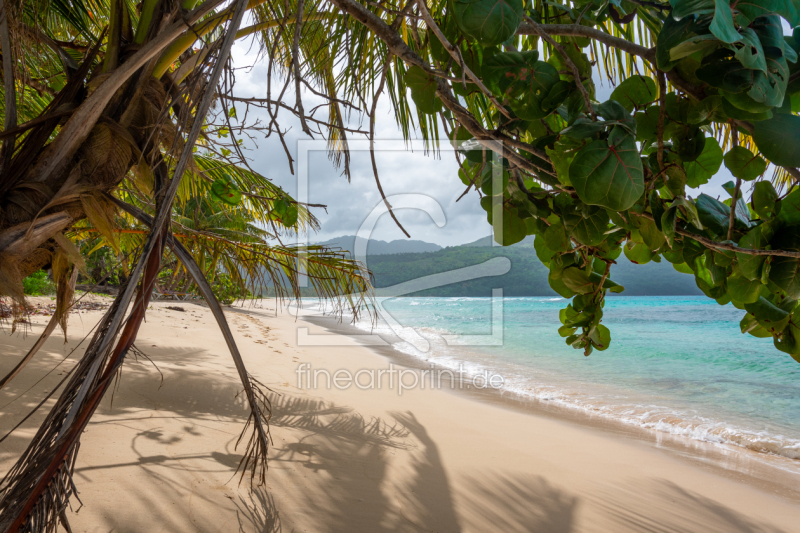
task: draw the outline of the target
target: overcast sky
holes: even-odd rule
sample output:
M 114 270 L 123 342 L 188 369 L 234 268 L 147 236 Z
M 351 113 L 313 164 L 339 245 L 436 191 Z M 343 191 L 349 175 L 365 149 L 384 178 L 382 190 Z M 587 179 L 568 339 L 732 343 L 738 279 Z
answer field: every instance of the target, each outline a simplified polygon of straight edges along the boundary
M 474 191 L 455 203 L 465 188 L 457 175 L 458 166 L 452 152 L 445 143 L 440 158 L 421 151 L 386 151 L 381 148 L 397 145 L 403 138 L 389 107 L 389 100 L 385 93 L 379 103 L 376 125 L 376 160 L 383 188 L 387 195 L 413 193 L 425 195 L 435 200 L 442 208 L 447 222 L 439 228 L 426 213 L 411 209 L 397 210 L 398 218 L 414 239 L 450 246 L 471 242 L 491 234 L 491 229 L 478 202 L 478 194 Z M 352 151 L 350 183 L 322 152 L 311 152 L 308 160 L 309 202 L 328 205 L 327 212 L 319 207 L 312 210 L 321 223 L 321 231 L 309 237 L 310 242 L 320 242 L 339 236 L 356 234 L 364 221 L 381 201 L 374 179 L 368 151 L 362 149 Z M 269 178 L 291 195 L 297 195 L 297 177 L 291 174 L 286 155 L 276 134 L 268 139 L 256 139 L 256 143 L 245 140 L 246 153 L 253 169 Z M 236 71 L 235 95 L 241 97 L 266 97 L 267 62 L 262 58 L 253 69 Z M 285 110 L 279 116 L 281 127 L 290 129 L 284 138 L 296 162 L 299 140 L 309 139 L 301 130 L 299 122 Z M 406 238 L 387 213 L 379 219 L 371 238 L 389 241 Z M 701 191 L 723 199 L 728 197 L 720 185 L 732 179 L 724 164 L 712 181 L 691 195 L 696 197 Z M 243 41 L 234 46 L 233 55 L 235 67 L 250 65 L 257 59 L 248 41 Z M 303 96 L 304 108 L 308 110 L 321 103 L 322 99 L 306 91 Z M 608 98 L 611 89 L 598 83 L 597 97 L 601 102 Z M 294 87 L 292 83 L 284 101 L 293 102 Z M 368 130 L 368 124 L 353 122 L 352 127 Z M 282 85 L 276 83 L 273 87 L 273 95 L 277 93 Z M 264 121 L 269 118 L 265 110 L 259 117 Z M 366 138 L 351 133 L 350 138 Z M 256 118 L 252 111 L 248 121 Z

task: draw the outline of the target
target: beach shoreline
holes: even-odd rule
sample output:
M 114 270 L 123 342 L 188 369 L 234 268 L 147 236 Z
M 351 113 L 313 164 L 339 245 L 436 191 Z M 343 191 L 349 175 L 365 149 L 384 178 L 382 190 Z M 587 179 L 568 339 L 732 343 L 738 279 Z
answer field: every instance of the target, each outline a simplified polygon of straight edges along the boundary
M 84 507 L 67 512 L 74 531 L 455 531 L 748 531 L 792 531 L 800 518 L 796 488 L 776 477 L 764 480 L 759 465 L 737 463 L 733 469 L 708 456 L 607 424 L 581 420 L 491 394 L 420 388 L 404 391 L 298 387 L 299 364 L 332 370 L 386 369 L 390 363 L 407 369 L 415 363 L 390 348 L 359 346 L 345 326 L 279 313 L 268 300 L 262 308 L 226 308 L 226 314 L 249 371 L 273 391 L 272 446 L 266 486 L 253 489 L 233 475 L 243 450 L 234 448 L 247 416 L 234 366 L 208 308 L 197 302 L 155 302 L 135 344 L 154 361 L 128 360 L 113 398 L 106 397 L 83 437 L 75 477 Z M 67 357 L 102 315 L 99 309 L 71 314 L 68 344 L 57 330 L 32 362 L 0 395 L 4 407 L 0 424 L 5 433 L 61 379 L 82 349 Z M 33 316 L 28 335 L 2 333 L 2 371 L 8 371 L 34 341 L 49 317 Z M 52 399 L 0 448 L 0 462 L 5 472 L 33 435 Z M 8 404 L 23 392 L 29 396 Z
M 577 410 L 555 403 L 500 388 L 459 387 L 444 378 L 440 391 L 468 398 L 472 401 L 485 402 L 498 407 L 534 416 L 545 417 L 590 429 L 618 438 L 629 439 L 660 450 L 702 468 L 707 468 L 731 479 L 749 478 L 750 482 L 764 490 L 800 501 L 800 461 L 767 453 L 757 452 L 740 446 L 703 441 L 650 428 L 636 426 L 619 421 Z M 444 370 L 448 369 L 393 348 L 392 344 L 402 340 L 393 335 L 384 333 L 374 333 L 386 341 L 386 345 L 363 345 L 395 365 L 418 370 Z M 318 326 L 335 335 L 342 335 L 357 339 L 365 334 L 364 330 L 333 317 L 303 316 L 303 320 Z

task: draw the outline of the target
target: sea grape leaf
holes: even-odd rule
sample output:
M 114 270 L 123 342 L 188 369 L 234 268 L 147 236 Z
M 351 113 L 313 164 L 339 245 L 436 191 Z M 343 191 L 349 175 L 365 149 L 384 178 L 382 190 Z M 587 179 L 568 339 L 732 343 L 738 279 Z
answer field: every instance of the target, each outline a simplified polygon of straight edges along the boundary
M 714 13 L 715 9 L 715 0 L 670 0 L 670 4 L 673 6 L 672 14 L 677 20 L 686 17 L 692 18 L 692 15 L 701 15 Z
M 669 15 L 665 21 L 661 31 L 658 36 L 656 46 L 656 59 L 658 68 L 665 71 L 671 70 L 677 62 L 671 59 L 671 49 L 679 45 L 694 35 L 696 27 L 693 16 L 685 17 L 678 20 L 673 12 Z
M 730 98 L 733 93 L 729 93 L 722 91 L 727 97 L 721 99 L 723 113 L 726 119 L 747 120 L 753 122 L 772 119 L 773 114 L 771 110 L 763 112 L 753 112 L 741 109 L 732 103 Z M 750 101 L 755 102 L 754 100 L 744 93 L 739 93 L 742 95 L 750 100 Z M 740 105 L 743 98 L 738 98 Z
M 741 48 L 736 46 L 735 57 L 747 68 L 767 72 L 767 66 L 766 57 L 758 34 L 751 28 L 743 28 L 741 31 Z
M 750 89 L 753 85 L 757 71 L 747 68 L 736 59 L 732 51 L 725 49 L 720 49 L 705 57 L 696 72 L 696 76 L 702 81 L 716 88 L 733 93 L 738 93 Z
M 751 280 L 744 276 L 737 273 L 727 279 L 727 289 L 732 299 L 742 303 L 753 303 L 758 300 L 762 286 L 760 279 Z
M 793 167 L 800 166 L 800 152 L 797 148 L 797 139 L 800 139 L 800 117 L 792 114 L 777 113 L 769 120 L 754 122 L 754 129 L 753 138 L 761 153 L 771 162 L 780 166 Z
M 546 96 L 541 103 L 541 108 L 545 110 L 551 110 L 556 108 L 566 99 L 570 92 L 572 85 L 572 83 L 562 80 L 554 84 Z
M 637 140 L 646 141 L 655 141 L 657 137 L 657 128 L 660 109 L 658 106 L 650 106 L 643 111 L 639 111 L 633 116 L 636 121 Z M 665 116 L 665 125 L 668 121 Z
M 530 72 L 524 77 L 520 76 L 519 80 L 511 86 L 511 96 L 520 95 L 517 99 L 511 101 L 511 107 L 517 116 L 525 120 L 534 120 L 543 118 L 554 110 L 550 108 L 546 108 L 542 105 L 547 99 L 554 86 L 561 81 L 557 70 L 552 65 L 538 60 L 531 68 Z
M 753 303 L 745 304 L 745 309 L 750 313 L 754 315 L 759 324 L 769 330 L 779 332 L 784 329 L 790 318 L 790 314 L 774 304 L 762 296 Z
M 750 26 L 759 37 L 765 54 L 768 67 L 766 72 L 756 71 L 752 87 L 747 93 L 755 100 L 773 106 L 780 106 L 783 102 L 789 78 L 789 70 L 786 53 L 787 45 L 783 35 L 781 20 L 776 14 L 757 18 Z M 793 50 L 792 54 L 796 57 Z
M 739 247 L 749 249 L 765 249 L 774 234 L 774 226 L 769 223 L 765 223 L 753 228 L 739 240 Z M 737 253 L 736 257 L 738 269 L 742 274 L 749 279 L 760 279 L 762 275 L 765 256 L 756 255 L 741 253 Z
M 567 287 L 561 278 L 554 278 L 552 268 L 548 277 L 548 282 L 551 287 L 556 293 L 565 298 L 569 298 L 573 297 L 576 293 Z
M 617 211 L 623 211 L 632 207 L 644 191 L 644 180 L 642 163 L 633 137 L 628 135 L 616 148 L 609 147 L 606 141 L 593 141 L 580 150 L 570 166 L 569 173 L 571 181 L 580 199 L 589 205 L 599 205 Z
M 754 211 L 762 218 L 769 218 L 776 214 L 776 210 L 779 209 L 777 202 L 778 198 L 778 194 L 773 185 L 768 181 L 760 181 L 755 184 L 754 191 L 752 197 L 752 203 Z
M 655 82 L 651 78 L 639 75 L 630 77 L 621 83 L 610 95 L 610 99 L 620 103 L 629 113 L 636 107 L 641 107 L 655 100 L 657 93 Z
M 610 346 L 611 338 L 610 330 L 605 326 L 601 324 L 597 324 L 589 334 L 590 339 L 594 347 L 602 351 L 606 349 Z
M 595 107 L 597 114 L 610 121 L 622 121 L 629 118 L 630 112 L 619 102 L 613 99 L 609 99 L 609 100 L 600 104 Z
M 794 224 L 800 224 L 800 189 L 796 189 L 781 201 L 781 208 L 778 216 L 779 220 L 787 224 L 793 225 Z
M 405 74 L 405 83 L 411 90 L 412 99 L 420 112 L 428 114 L 434 114 L 438 112 L 442 109 L 442 102 L 436 95 L 437 83 L 435 77 L 416 65 L 409 68 Z
M 571 214 L 565 215 L 563 219 L 567 231 L 579 242 L 588 246 L 598 246 L 606 237 L 605 232 L 608 228 L 609 217 L 604 209 L 595 207 L 588 210 L 587 216 L 581 216 L 580 211 L 576 214 Z
M 722 111 L 722 98 L 719 96 L 710 96 L 697 103 L 691 108 L 687 118 L 688 124 L 699 124 L 708 120 L 712 120 Z
M 717 235 L 726 235 L 728 229 L 730 213 L 730 209 L 727 205 L 704 193 L 696 199 L 695 204 L 701 221 L 704 227 L 709 229 Z
M 485 60 L 482 66 L 483 81 L 490 90 L 498 96 L 504 96 L 515 85 L 526 82 L 531 75 L 533 66 L 537 63 L 539 55 L 538 50 L 523 52 L 504 52 L 495 54 Z
M 563 271 L 561 279 L 566 286 L 575 293 L 582 294 L 587 294 L 592 292 L 596 289 L 596 284 L 592 282 L 588 274 L 583 270 L 576 267 L 569 267 Z
M 563 252 L 569 250 L 571 247 L 569 238 L 564 227 L 559 221 L 550 225 L 544 233 L 543 237 L 544 243 L 549 249 L 555 252 Z
M 499 45 L 514 35 L 521 22 L 523 13 L 523 0 L 453 0 L 454 11 L 457 23 L 463 31 L 484 46 L 492 46 Z
M 674 47 L 670 51 L 670 59 L 673 61 L 678 61 L 708 47 L 719 45 L 719 41 L 716 36 L 709 34 L 704 34 L 693 37 Z
M 745 111 L 753 115 L 763 114 L 771 110 L 774 107 L 763 102 L 756 101 L 745 92 L 739 93 L 732 93 L 721 91 L 726 101 L 734 106 L 737 110 Z
M 713 19 L 709 29 L 719 40 L 729 44 L 740 41 L 742 37 L 736 29 L 734 24 L 732 12 L 730 4 L 730 0 L 715 0 L 715 11 Z
M 634 243 L 630 241 L 623 247 L 625 256 L 632 262 L 638 264 L 645 264 L 651 261 L 653 257 L 653 253 L 648 247 L 648 246 L 642 243 Z
M 527 235 L 527 227 L 524 221 L 518 216 L 518 212 L 516 208 L 504 208 L 502 214 L 502 219 L 501 224 L 495 224 L 494 241 L 504 246 L 509 246 L 517 243 L 523 240 Z M 498 231 L 498 226 L 502 226 L 502 234 Z
M 673 148 L 676 154 L 685 162 L 691 162 L 697 160 L 702 153 L 705 146 L 706 138 L 703 132 L 700 128 L 696 126 L 682 129 L 677 135 L 673 137 L 674 144 Z
M 548 265 L 551 259 L 556 252 L 552 250 L 546 245 L 545 240 L 543 236 L 537 236 L 534 240 L 534 247 L 537 257 L 543 264 Z
M 786 292 L 787 296 L 795 300 L 800 299 L 800 259 L 791 257 L 773 256 L 769 273 L 769 280 Z M 796 226 L 787 226 L 777 232 L 770 242 L 773 249 L 777 249 L 789 251 L 800 252 L 800 234 Z
M 759 17 L 775 13 L 780 15 L 787 19 L 792 26 L 796 26 L 800 24 L 800 20 L 796 4 L 796 0 L 738 0 L 736 3 L 736 9 L 751 22 Z
M 767 166 L 767 162 L 759 156 L 754 154 L 748 149 L 742 146 L 736 146 L 726 153 L 724 157 L 725 166 L 729 169 L 734 177 L 747 181 L 751 181 L 765 172 Z
M 574 158 L 581 148 L 585 145 L 584 141 L 576 140 L 567 136 L 561 136 L 555 143 L 552 149 L 546 147 L 546 152 L 550 157 L 556 172 L 559 181 L 564 185 L 571 186 L 571 182 L 569 176 L 569 171 L 570 165 Z
M 645 245 L 651 250 L 658 250 L 665 242 L 665 235 L 657 228 L 654 220 L 644 219 L 640 222 L 639 232 Z
M 707 137 L 702 152 L 696 160 L 685 164 L 684 167 L 689 187 L 695 188 L 708 182 L 711 177 L 717 173 L 723 161 L 723 153 L 716 139 L 712 137 Z

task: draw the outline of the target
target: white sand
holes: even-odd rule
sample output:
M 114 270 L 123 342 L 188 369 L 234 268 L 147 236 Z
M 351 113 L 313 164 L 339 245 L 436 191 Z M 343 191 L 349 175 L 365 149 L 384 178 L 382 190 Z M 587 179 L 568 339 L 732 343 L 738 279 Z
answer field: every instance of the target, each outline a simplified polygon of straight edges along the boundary
M 296 369 L 302 361 L 318 369 L 386 369 L 388 360 L 360 346 L 297 347 L 297 327 L 309 327 L 313 334 L 321 329 L 262 308 L 226 311 L 250 372 L 274 391 L 270 467 L 266 486 L 254 489 L 232 477 L 241 455 L 233 448 L 246 417 L 236 371 L 209 310 L 193 303 L 155 303 L 135 345 L 154 360 L 164 377 L 147 360 L 127 360 L 114 398 L 107 397 L 83 437 L 75 477 L 84 506 L 68 514 L 75 532 L 272 532 L 378 532 L 382 531 L 489 532 L 649 531 L 746 532 L 799 531 L 800 509 L 790 492 L 768 491 L 744 472 L 725 473 L 644 441 L 574 423 L 515 411 L 459 394 L 437 390 L 376 390 L 298 389 Z M 1 411 L 0 429 L 8 430 L 55 385 L 83 352 L 81 348 L 46 378 L 40 379 L 84 337 L 102 314 L 97 310 L 72 315 L 67 345 L 58 330 L 28 367 L 0 393 L 2 406 L 31 387 L 28 393 Z M 28 336 L 0 334 L 0 373 L 11 369 L 42 330 L 48 317 L 35 317 Z M 1 468 L 4 473 L 27 443 L 46 413 L 45 408 L 0 447 Z M 181 305 L 187 312 L 164 310 L 166 305 Z

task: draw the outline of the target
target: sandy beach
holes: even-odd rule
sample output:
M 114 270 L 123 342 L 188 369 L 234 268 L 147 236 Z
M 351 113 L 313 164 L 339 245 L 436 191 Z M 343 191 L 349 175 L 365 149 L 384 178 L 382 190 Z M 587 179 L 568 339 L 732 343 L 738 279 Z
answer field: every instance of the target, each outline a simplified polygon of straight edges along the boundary
M 242 450 L 234 447 L 247 415 L 234 366 L 211 313 L 203 305 L 190 302 L 156 302 L 149 312 L 135 346 L 151 359 L 128 357 L 113 396 L 108 395 L 84 435 L 74 475 L 82 505 L 75 499 L 68 515 L 75 532 L 378 532 L 382 531 L 479 532 L 538 532 L 559 533 L 592 531 L 793 532 L 800 521 L 798 477 L 741 456 L 670 443 L 656 435 L 639 435 L 448 389 L 380 387 L 308 387 L 308 380 L 298 382 L 298 365 L 330 372 L 388 369 L 395 361 L 344 336 L 331 347 L 321 335 L 333 335 L 323 327 L 300 320 L 267 301 L 262 307 L 226 308 L 227 315 L 250 372 L 273 391 L 271 430 L 273 440 L 266 486 L 254 488 L 234 475 Z M 99 320 L 102 310 L 83 310 L 70 315 L 68 343 L 58 329 L 28 367 L 0 393 L 3 435 L 44 398 L 83 353 L 80 342 Z M 10 333 L 7 323 L 0 337 L 0 372 L 11 370 L 37 337 L 50 317 L 33 315 L 27 332 Z M 0 446 L 1 471 L 6 472 L 43 420 L 52 399 Z M 316 347 L 297 341 L 310 335 L 319 342 Z

